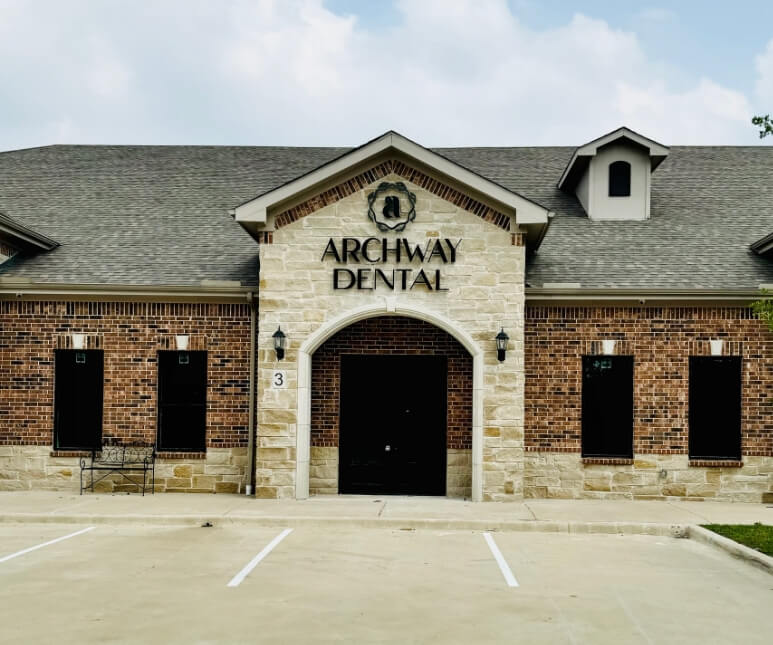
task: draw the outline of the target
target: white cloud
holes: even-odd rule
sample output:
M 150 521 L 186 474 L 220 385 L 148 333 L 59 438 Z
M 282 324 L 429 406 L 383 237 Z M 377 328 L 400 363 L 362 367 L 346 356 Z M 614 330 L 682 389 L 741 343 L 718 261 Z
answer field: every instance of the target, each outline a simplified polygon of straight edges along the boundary
M 762 53 L 756 57 L 756 68 L 758 75 L 756 86 L 756 93 L 759 100 L 760 107 L 760 111 L 767 113 L 773 112 L 773 39 L 771 39 Z
M 638 124 L 633 127 L 643 133 L 652 133 L 657 131 L 659 140 L 666 143 L 727 143 L 735 140 L 739 132 L 750 131 L 750 107 L 746 98 L 738 92 L 722 87 L 707 79 L 701 79 L 696 86 L 683 92 L 670 92 L 657 82 L 648 86 L 635 86 L 622 83 L 616 90 L 616 107 L 624 122 Z
M 162 3 L 95 3 L 82 0 L 28 3 L 0 0 L 0 61 L 14 60 L 15 66 L 0 62 L 0 148 L 51 143 L 51 124 L 63 124 L 55 138 L 72 133 L 74 142 L 209 143 L 313 145 L 356 145 L 392 127 L 426 145 L 505 145 L 580 144 L 623 123 L 667 144 L 756 142 L 748 97 L 705 77 L 686 87 L 673 87 L 660 76 L 660 64 L 649 59 L 634 32 L 614 29 L 604 21 L 577 14 L 566 24 L 548 29 L 532 29 L 521 23 L 505 0 L 396 0 L 398 23 L 382 28 L 361 26 L 355 17 L 336 15 L 319 0 L 167 0 Z M 757 60 L 759 97 L 773 96 L 773 42 Z

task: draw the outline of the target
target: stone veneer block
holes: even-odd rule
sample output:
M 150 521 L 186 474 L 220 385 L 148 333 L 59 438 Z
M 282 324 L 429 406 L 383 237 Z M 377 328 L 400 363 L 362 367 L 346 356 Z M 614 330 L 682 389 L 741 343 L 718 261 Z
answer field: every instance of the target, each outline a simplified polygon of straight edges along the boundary
M 309 493 L 315 495 L 338 494 L 338 447 L 325 447 L 311 446 L 310 451 L 310 460 Z M 291 478 L 291 484 L 294 483 L 294 478 Z
M 260 245 L 261 273 L 259 312 L 258 428 L 297 443 L 299 427 L 308 433 L 309 415 L 297 410 L 309 400 L 309 384 L 298 382 L 300 347 L 331 321 L 367 309 L 401 315 L 401 305 L 449 320 L 455 330 L 476 344 L 480 355 L 479 391 L 473 393 L 473 428 L 480 432 L 480 469 L 483 498 L 495 500 L 516 500 L 523 496 L 523 343 L 517 341 L 523 336 L 525 247 L 514 244 L 511 233 L 395 174 L 381 177 L 368 186 L 273 231 L 271 244 Z M 426 263 L 424 269 L 440 269 L 445 292 L 436 292 L 420 287 L 413 290 L 335 291 L 332 284 L 334 262 L 320 260 L 329 239 L 382 237 L 407 239 L 411 244 L 423 244 L 437 236 L 461 241 L 455 264 Z M 367 216 L 367 195 L 382 181 L 403 181 L 416 196 L 416 218 L 403 232 L 382 235 Z M 258 494 L 274 497 L 293 496 L 295 484 L 281 485 L 272 480 L 286 471 L 296 477 L 296 454 L 262 453 L 259 449 L 257 468 L 260 473 Z M 333 492 L 332 472 L 311 468 L 320 465 L 313 446 L 301 446 L 300 458 L 308 454 L 308 491 Z M 504 363 L 497 360 L 494 337 L 503 326 L 513 340 Z M 276 361 L 272 335 L 279 325 L 288 337 L 284 361 Z M 286 371 L 288 389 L 272 390 L 271 377 L 274 368 Z M 397 266 L 391 261 L 378 267 L 389 271 Z M 500 429 L 483 437 L 482 427 Z M 398 266 L 418 270 L 418 262 Z M 300 470 L 305 472 L 306 464 L 301 460 Z M 466 491 L 466 482 L 457 487 Z
M 248 473 L 245 461 L 246 448 L 210 448 L 206 454 L 206 459 L 190 461 L 164 458 L 155 460 L 155 492 L 243 492 Z M 51 457 L 51 447 L 41 446 L 3 446 L 0 455 L 0 491 L 41 489 L 79 492 L 80 482 L 80 457 Z M 139 492 L 140 488 L 129 483 L 118 474 L 113 474 L 96 484 L 95 493 Z M 84 481 L 88 481 L 90 473 L 84 471 Z M 136 478 L 136 474 L 128 473 L 129 477 Z M 208 469 L 217 470 L 203 474 Z
M 447 452 L 447 463 L 446 496 L 452 497 L 469 499 L 471 497 L 472 477 L 472 451 L 468 449 L 456 449 L 450 448 Z
M 762 502 L 773 493 L 773 457 L 744 456 L 744 467 L 690 467 L 688 455 L 637 455 L 631 465 L 597 465 L 583 464 L 579 453 L 555 453 L 530 451 L 525 453 L 524 494 L 525 498 L 604 499 L 677 499 L 685 500 L 710 499 L 725 501 Z

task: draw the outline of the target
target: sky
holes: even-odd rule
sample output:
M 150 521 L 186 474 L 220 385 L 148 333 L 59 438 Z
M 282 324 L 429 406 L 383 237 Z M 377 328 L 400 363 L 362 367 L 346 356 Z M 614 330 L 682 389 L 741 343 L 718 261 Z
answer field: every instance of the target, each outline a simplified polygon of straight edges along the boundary
M 755 114 L 773 113 L 773 1 L 679 0 L 674 2 L 517 0 L 0 0 L 0 151 L 51 144 L 170 144 L 336 146 L 359 145 L 392 128 L 426 146 L 580 145 L 624 124 L 667 145 L 771 145 L 773 137 L 761 142 L 749 119 Z

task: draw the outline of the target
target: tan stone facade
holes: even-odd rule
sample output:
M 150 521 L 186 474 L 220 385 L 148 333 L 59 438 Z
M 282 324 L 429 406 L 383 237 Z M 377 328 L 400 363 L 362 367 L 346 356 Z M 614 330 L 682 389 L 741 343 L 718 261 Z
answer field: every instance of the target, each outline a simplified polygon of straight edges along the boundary
M 639 455 L 628 465 L 585 464 L 578 453 L 527 452 L 525 461 L 524 494 L 526 498 L 603 499 L 635 499 L 708 500 L 751 502 L 771 501 L 773 497 L 773 457 L 749 456 L 743 458 L 743 467 L 702 467 L 690 466 L 688 455 Z
M 459 449 L 449 448 L 447 452 L 446 493 L 447 497 L 470 499 L 472 492 L 472 451 L 469 449 Z
M 299 373 L 309 376 L 314 351 L 331 335 L 338 319 L 355 321 L 379 315 L 400 315 L 448 324 L 444 329 L 461 342 L 463 338 L 477 348 L 478 380 L 473 386 L 471 472 L 479 472 L 481 498 L 491 500 L 518 499 L 522 494 L 523 440 L 523 350 L 521 342 L 511 342 L 506 362 L 497 361 L 494 337 L 502 326 L 514 340 L 523 337 L 524 269 L 525 251 L 510 231 L 435 194 L 442 191 L 433 186 L 434 192 L 406 181 L 408 189 L 416 194 L 416 219 L 402 233 L 380 233 L 367 216 L 367 195 L 382 181 L 405 181 L 405 176 L 390 174 L 373 178 L 372 183 L 289 221 L 271 234 L 272 243 L 261 244 L 261 276 L 259 308 L 259 337 L 258 422 L 261 434 L 257 456 L 257 494 L 264 497 L 295 497 L 298 474 L 308 469 L 308 491 L 332 493 L 335 456 L 328 450 L 310 446 L 310 384 L 299 380 Z M 329 239 L 354 238 L 404 238 L 414 244 L 446 238 L 461 241 L 455 264 L 430 264 L 428 268 L 440 270 L 446 291 L 431 291 L 422 287 L 411 290 L 334 291 L 331 277 L 336 263 L 321 260 Z M 455 494 L 465 494 L 469 485 L 461 471 L 466 458 L 455 455 L 449 462 L 455 470 L 447 482 Z M 279 326 L 287 334 L 288 350 L 284 361 L 277 361 L 271 336 Z M 274 370 L 285 370 L 289 388 L 272 390 L 271 381 Z M 475 432 L 480 440 L 479 469 L 475 465 Z M 398 266 L 417 269 L 417 263 Z M 299 429 L 306 440 L 298 443 Z
M 211 448 L 200 458 L 157 458 L 155 466 L 155 492 L 218 493 L 244 493 L 248 473 L 246 448 L 231 448 L 223 449 Z M 0 491 L 31 490 L 57 490 L 78 492 L 80 488 L 80 457 L 70 456 L 59 456 L 48 447 L 42 446 L 27 445 L 23 446 L 0 446 Z M 138 491 L 138 487 L 128 482 L 119 475 L 111 475 L 95 485 L 94 492 L 117 493 Z M 133 481 L 142 480 L 142 474 L 126 473 Z M 84 483 L 89 483 L 90 472 L 83 472 Z M 148 490 L 150 490 L 150 480 L 148 476 Z M 101 476 L 97 471 L 95 480 Z

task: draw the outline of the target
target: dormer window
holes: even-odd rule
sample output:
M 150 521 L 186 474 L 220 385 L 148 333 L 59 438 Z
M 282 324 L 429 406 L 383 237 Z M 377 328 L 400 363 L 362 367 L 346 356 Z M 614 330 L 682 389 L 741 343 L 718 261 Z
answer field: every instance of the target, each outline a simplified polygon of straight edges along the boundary
M 631 195 L 631 164 L 625 161 L 615 161 L 609 165 L 609 197 L 627 197 Z

